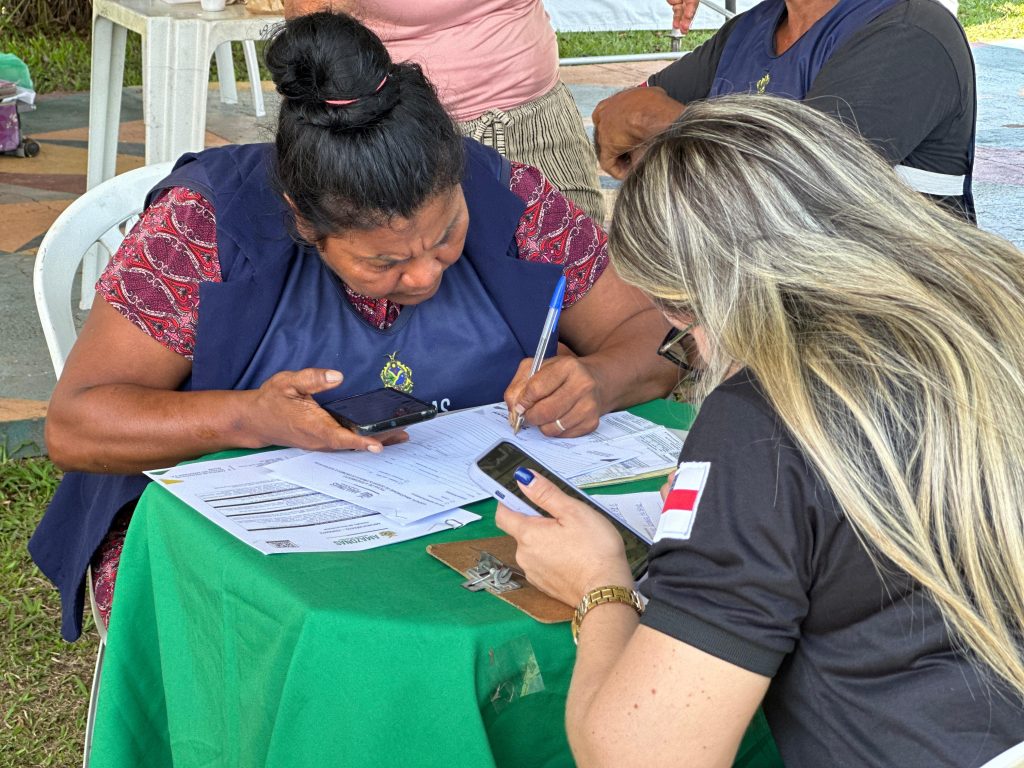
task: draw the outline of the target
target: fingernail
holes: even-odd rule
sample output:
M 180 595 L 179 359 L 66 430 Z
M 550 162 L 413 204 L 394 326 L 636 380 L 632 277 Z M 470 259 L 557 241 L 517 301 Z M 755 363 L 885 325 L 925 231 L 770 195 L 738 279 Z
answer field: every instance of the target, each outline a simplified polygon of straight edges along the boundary
M 530 485 L 534 479 L 534 473 L 528 469 L 522 467 L 518 467 L 514 474 L 515 479 L 524 486 Z
M 341 372 L 333 370 L 329 370 L 325 372 L 325 380 L 330 383 L 340 383 L 343 377 Z
M 524 414 L 526 409 L 522 404 L 517 403 L 514 407 L 515 412 L 520 415 Z
M 368 452 L 381 453 L 384 447 L 379 444 L 372 444 L 367 447 Z

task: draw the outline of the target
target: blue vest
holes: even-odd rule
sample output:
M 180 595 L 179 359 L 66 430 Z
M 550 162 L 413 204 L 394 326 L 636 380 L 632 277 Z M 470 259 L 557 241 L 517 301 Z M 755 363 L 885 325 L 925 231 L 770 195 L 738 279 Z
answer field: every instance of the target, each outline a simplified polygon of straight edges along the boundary
M 231 146 L 183 156 L 169 175 L 149 195 L 171 186 L 185 186 L 207 197 L 216 211 L 218 254 L 223 282 L 202 284 L 192 373 L 183 390 L 252 389 L 279 371 L 313 367 L 339 368 L 346 376 L 342 386 L 318 396 L 323 401 L 392 384 L 448 410 L 499 401 L 523 357 L 532 356 L 561 267 L 520 260 L 514 235 L 525 206 L 508 188 L 509 164 L 500 155 L 467 139 L 463 187 L 469 214 L 469 228 L 462 257 L 445 271 L 438 293 L 423 304 L 404 308 L 393 326 L 384 332 L 369 326 L 349 303 L 341 283 L 313 248 L 293 238 L 290 212 L 268 180 L 274 151 L 270 145 Z M 29 545 L 34 560 L 59 589 L 62 597 L 62 635 L 70 641 L 80 636 L 86 566 L 120 508 L 135 502 L 148 481 L 146 477 L 67 473 Z
M 841 0 L 786 51 L 780 55 L 775 54 L 775 34 L 786 7 L 785 0 L 765 0 L 738 17 L 724 47 L 710 92 L 711 98 L 734 93 L 758 92 L 799 100 L 805 97 L 822 67 L 849 37 L 881 14 L 903 0 Z
M 785 0 L 765 0 L 748 11 L 739 15 L 723 49 L 709 95 L 711 98 L 736 93 L 760 93 L 801 100 L 806 96 L 821 69 L 829 59 L 855 32 L 903 0 L 841 0 L 784 53 L 777 55 L 775 51 L 775 34 L 785 9 Z M 968 159 L 968 173 L 960 177 L 899 165 L 894 170 L 911 186 L 923 193 L 938 197 L 961 197 L 965 214 L 973 220 L 974 210 L 970 170 L 973 166 L 974 140 L 972 135 Z

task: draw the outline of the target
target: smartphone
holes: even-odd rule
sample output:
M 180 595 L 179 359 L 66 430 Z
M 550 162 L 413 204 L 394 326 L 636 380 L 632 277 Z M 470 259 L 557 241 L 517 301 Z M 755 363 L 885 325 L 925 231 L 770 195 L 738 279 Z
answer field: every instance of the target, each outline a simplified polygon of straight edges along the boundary
M 470 474 L 475 481 L 496 499 L 511 509 L 525 514 L 551 516 L 543 510 L 536 508 L 528 500 L 513 475 L 518 467 L 523 467 L 549 480 L 569 496 L 586 504 L 610 520 L 623 540 L 629 565 L 635 579 L 639 579 L 646 571 L 648 554 L 650 546 L 642 537 L 615 517 L 594 498 L 584 493 L 522 450 L 516 445 L 507 441 L 499 441 L 476 460 L 470 467 Z
M 434 406 L 397 390 L 389 388 L 383 388 L 365 393 L 335 400 L 322 405 L 341 425 L 363 436 L 373 435 L 410 425 L 433 418 L 438 413 Z

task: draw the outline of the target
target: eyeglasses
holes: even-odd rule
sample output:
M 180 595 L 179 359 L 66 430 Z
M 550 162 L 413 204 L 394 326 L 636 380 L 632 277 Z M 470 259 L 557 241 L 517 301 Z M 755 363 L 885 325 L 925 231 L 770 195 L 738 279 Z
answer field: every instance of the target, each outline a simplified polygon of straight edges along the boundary
M 673 328 L 666 334 L 656 353 L 688 372 L 695 372 L 695 368 L 689 363 L 686 346 L 681 343 L 691 332 L 696 323 L 691 323 L 681 330 Z

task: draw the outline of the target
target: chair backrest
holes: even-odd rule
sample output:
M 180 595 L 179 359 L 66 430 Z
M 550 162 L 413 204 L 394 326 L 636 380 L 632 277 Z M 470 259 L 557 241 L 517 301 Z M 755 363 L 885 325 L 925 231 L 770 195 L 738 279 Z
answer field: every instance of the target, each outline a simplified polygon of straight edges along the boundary
M 72 309 L 72 285 L 84 258 L 94 245 L 101 249 L 102 264 L 115 252 L 142 212 L 146 193 L 171 170 L 173 162 L 165 162 L 136 169 L 107 180 L 88 191 L 64 210 L 48 230 L 37 252 L 33 278 L 36 306 L 55 373 L 58 378 L 77 335 Z

